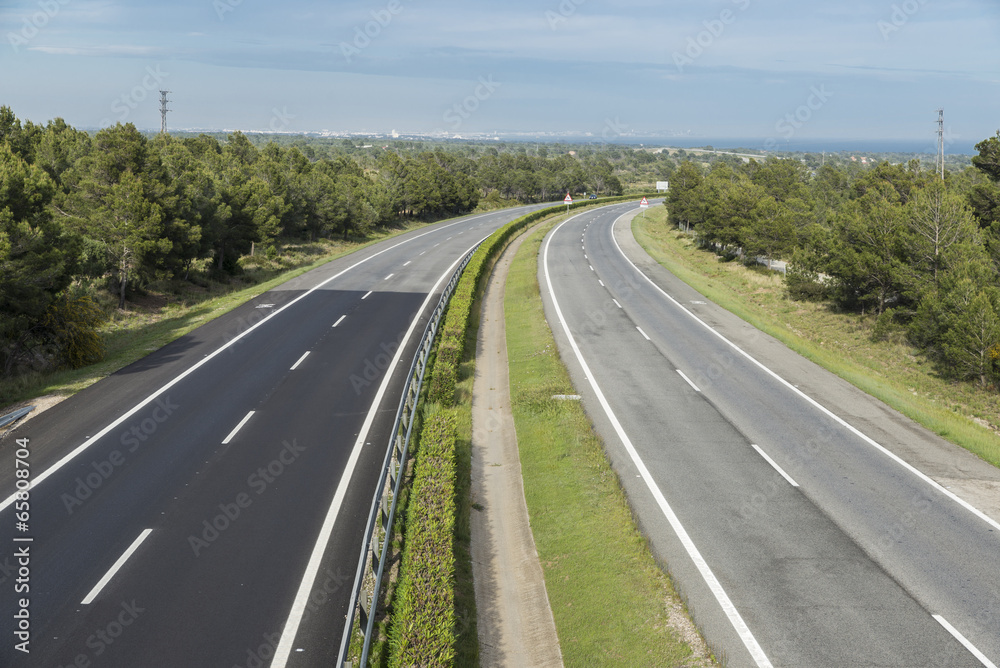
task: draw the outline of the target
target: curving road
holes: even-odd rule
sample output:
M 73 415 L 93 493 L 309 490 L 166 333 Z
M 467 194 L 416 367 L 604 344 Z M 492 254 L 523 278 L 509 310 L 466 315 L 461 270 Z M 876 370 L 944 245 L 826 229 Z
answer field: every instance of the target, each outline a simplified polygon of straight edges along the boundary
M 336 658 L 367 513 L 409 361 L 440 290 L 460 256 L 498 227 L 538 205 L 449 221 L 374 245 L 300 276 L 209 323 L 39 415 L 0 441 L 0 666 L 246 667 L 331 665 Z M 26 439 L 32 484 L 27 532 L 17 528 L 14 499 L 18 439 Z M 17 649 L 19 624 L 27 629 L 29 644 Z
M 538 272 L 547 314 L 562 354 L 656 554 L 665 561 L 716 656 L 730 666 L 810 666 L 989 667 L 1000 661 L 1000 523 L 919 470 L 932 469 L 937 478 L 973 478 L 1000 489 L 998 470 L 949 445 L 711 303 L 650 260 L 632 239 L 629 227 L 635 204 L 584 212 L 553 229 L 542 246 Z

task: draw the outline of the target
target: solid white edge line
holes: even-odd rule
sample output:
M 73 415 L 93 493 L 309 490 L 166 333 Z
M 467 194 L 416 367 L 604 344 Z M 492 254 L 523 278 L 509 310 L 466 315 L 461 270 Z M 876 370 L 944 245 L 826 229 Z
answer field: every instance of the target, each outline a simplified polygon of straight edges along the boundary
M 677 368 L 677 373 L 690 385 L 695 392 L 701 392 L 700 388 L 698 388 L 695 384 L 684 372 Z
M 345 318 L 346 320 L 346 315 L 342 315 L 331 327 L 336 328 Z
M 389 251 L 428 235 L 436 233 L 455 225 L 496 214 L 492 212 L 456 221 L 416 235 L 401 241 L 358 261 L 319 283 L 237 335 L 162 386 L 121 416 L 61 458 L 46 470 L 32 479 L 29 489 L 33 489 L 95 443 L 147 406 L 169 389 L 213 359 L 274 317 L 353 269 Z M 0 513 L 15 501 L 19 492 L 15 491 L 0 504 Z
M 222 442 L 224 445 L 229 443 L 236 435 L 244 425 L 248 422 L 250 418 L 254 415 L 255 411 L 251 410 L 247 414 L 237 425 Z
M 914 475 L 994 528 L 1000 530 L 1000 523 L 943 486 L 861 431 L 780 376 L 706 323 L 661 288 L 648 276 L 639 269 L 623 251 L 614 235 L 614 226 L 627 214 L 623 214 L 611 225 L 611 237 L 622 256 L 635 270 L 643 278 L 670 301 L 726 344 L 781 384 L 858 437 L 881 452 Z
M 282 635 L 269 668 L 284 668 L 288 660 L 316 578 L 354 471 L 374 420 L 400 358 L 422 315 L 441 284 L 449 277 L 466 253 L 462 253 L 440 277 L 430 290 L 401 341 L 393 358 L 385 373 L 353 448 L 315 543 L 287 619 L 282 628 Z
M 306 351 L 294 364 L 289 370 L 295 371 L 299 365 L 303 362 L 310 353 L 310 351 Z
M 636 327 L 636 328 L 639 332 L 647 341 L 651 341 L 651 338 L 643 331 L 641 327 L 637 326 Z
M 111 567 L 81 602 L 82 605 L 88 605 L 98 596 L 101 591 L 148 536 L 152 532 L 152 528 L 146 528 L 140 534 Z
M 543 256 L 543 269 L 549 295 L 558 320 L 581 367 L 598 400 L 643 480 L 686 551 L 759 668 L 771 668 L 772 665 L 739 613 L 665 498 L 610 406 L 587 364 L 563 315 L 554 293 L 549 272 L 548 255 L 551 240 L 562 226 L 583 214 L 577 214 L 554 228 L 545 241 Z
M 996 664 L 991 661 L 942 616 L 934 613 L 933 618 L 942 626 L 971 653 L 982 663 L 985 668 L 997 668 Z
M 793 487 L 799 487 L 798 483 L 793 480 L 779 465 L 756 444 L 750 444 L 758 453 L 762 457 Z
M 369 291 L 363 296 L 362 296 L 361 300 L 364 300 L 373 293 L 373 291 Z

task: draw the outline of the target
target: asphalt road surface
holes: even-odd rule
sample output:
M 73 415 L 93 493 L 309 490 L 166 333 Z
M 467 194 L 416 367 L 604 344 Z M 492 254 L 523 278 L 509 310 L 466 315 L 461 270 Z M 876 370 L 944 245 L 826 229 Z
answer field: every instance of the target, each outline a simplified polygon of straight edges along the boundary
M 35 417 L 0 441 L 0 666 L 223 667 L 332 665 L 338 651 L 365 522 L 405 375 L 425 322 L 458 258 L 496 228 L 535 207 L 526 207 L 445 222 L 374 245 L 300 276 L 205 325 Z M 33 484 L 25 527 L 14 497 L 19 468 L 29 472 Z
M 632 239 L 627 219 L 613 224 L 635 204 L 583 212 L 555 228 L 543 243 L 538 272 L 547 314 L 561 351 L 655 553 L 665 561 L 715 654 L 728 666 L 897 666 L 901 667 L 992 666 L 1000 660 L 1000 524 L 899 458 L 887 445 L 931 442 L 934 437 L 716 306 L 650 261 Z M 954 452 L 957 468 L 976 466 L 967 452 Z M 625 256 L 624 245 L 646 274 Z

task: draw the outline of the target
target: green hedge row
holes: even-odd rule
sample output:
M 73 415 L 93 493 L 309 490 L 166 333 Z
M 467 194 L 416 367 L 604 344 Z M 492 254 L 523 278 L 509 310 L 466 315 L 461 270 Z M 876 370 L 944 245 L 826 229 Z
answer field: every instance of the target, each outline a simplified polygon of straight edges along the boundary
M 456 418 L 452 411 L 441 411 L 430 417 L 422 430 L 413 486 L 406 516 L 406 537 L 393 623 L 390 635 L 390 666 L 446 667 L 451 665 L 454 654 L 454 580 L 455 566 L 452 542 L 454 532 L 456 505 L 454 497 Z
M 493 259 L 517 233 L 532 223 L 559 211 L 565 207 L 549 207 L 520 217 L 496 231 L 475 252 L 454 291 L 438 334 L 437 349 L 429 383 L 428 400 L 442 408 L 427 419 L 420 433 L 413 484 L 406 515 L 404 531 L 405 540 L 390 633 L 390 666 L 450 667 L 454 654 L 455 613 L 454 604 L 455 562 L 453 547 L 456 508 L 455 491 L 455 458 L 456 416 L 449 408 L 454 405 L 456 380 L 474 304 L 481 288 L 480 284 Z M 636 195 L 584 201 L 570 205 L 570 209 L 634 200 Z

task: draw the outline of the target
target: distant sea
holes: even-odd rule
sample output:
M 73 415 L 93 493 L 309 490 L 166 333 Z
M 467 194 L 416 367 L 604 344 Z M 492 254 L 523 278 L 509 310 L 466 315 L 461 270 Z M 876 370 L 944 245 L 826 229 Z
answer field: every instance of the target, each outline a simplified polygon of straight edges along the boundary
M 836 153 L 840 152 L 861 153 L 908 153 L 937 154 L 937 140 L 933 136 L 925 139 L 807 139 L 771 142 L 773 151 L 778 152 L 784 151 L 817 153 L 821 152 Z M 731 150 L 737 148 L 764 150 L 767 145 L 765 139 L 758 138 L 752 139 L 727 138 L 723 139 L 677 137 L 624 137 L 615 143 L 639 144 L 685 148 L 699 148 L 710 146 L 717 150 Z M 953 140 L 945 144 L 945 154 L 974 155 L 978 153 L 973 146 L 987 137 L 972 140 Z

